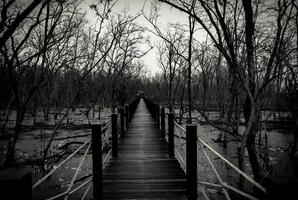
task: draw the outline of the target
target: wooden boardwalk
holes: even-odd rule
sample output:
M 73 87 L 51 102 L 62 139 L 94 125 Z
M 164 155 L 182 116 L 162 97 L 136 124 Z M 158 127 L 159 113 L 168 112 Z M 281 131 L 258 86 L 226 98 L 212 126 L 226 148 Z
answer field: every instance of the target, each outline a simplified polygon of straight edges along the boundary
M 153 120 L 142 98 L 141 99 L 128 129 L 125 133 L 125 137 L 120 141 L 118 149 L 118 158 L 112 158 L 106 167 L 103 172 L 103 195 L 104 199 L 186 199 L 186 177 L 184 172 L 175 158 L 169 158 L 168 153 L 168 145 L 166 141 L 161 138 L 161 134 Z

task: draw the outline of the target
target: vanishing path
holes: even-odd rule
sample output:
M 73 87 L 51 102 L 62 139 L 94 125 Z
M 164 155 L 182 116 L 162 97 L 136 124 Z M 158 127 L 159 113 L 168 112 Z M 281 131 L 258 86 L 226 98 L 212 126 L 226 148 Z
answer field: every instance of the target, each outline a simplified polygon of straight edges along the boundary
M 140 101 L 129 127 L 125 134 L 124 138 L 120 141 L 118 149 L 118 157 L 110 160 L 103 172 L 104 179 L 103 184 L 104 199 L 186 199 L 186 177 L 184 172 L 175 158 L 169 158 L 168 153 L 168 145 L 166 141 L 162 139 L 161 134 L 153 120 L 149 112 L 143 99 L 140 99 Z

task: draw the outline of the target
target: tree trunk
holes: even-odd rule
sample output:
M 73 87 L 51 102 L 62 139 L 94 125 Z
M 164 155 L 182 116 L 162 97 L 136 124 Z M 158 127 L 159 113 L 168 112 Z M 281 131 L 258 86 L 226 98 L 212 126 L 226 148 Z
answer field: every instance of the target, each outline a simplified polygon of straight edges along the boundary
M 219 117 L 222 118 L 224 117 L 225 110 L 224 105 L 224 95 L 222 94 L 223 92 L 221 88 L 220 78 L 221 74 L 220 76 L 220 71 L 219 71 L 222 59 L 222 55 L 219 51 L 217 66 L 219 67 L 216 67 L 215 71 L 216 75 L 216 89 L 217 99 L 219 99 L 218 104 L 219 110 L 220 114 L 219 112 Z
M 205 114 L 206 106 L 206 100 L 207 86 L 207 81 L 205 75 L 204 74 L 206 73 L 203 73 L 203 78 L 204 76 L 203 81 L 203 102 L 202 109 L 202 113 Z
M 187 120 L 190 125 L 192 122 L 192 111 L 191 113 L 192 107 L 192 101 L 191 84 L 191 77 L 192 59 L 192 41 L 194 30 L 195 21 L 190 15 L 189 18 L 189 39 L 188 56 L 188 108 L 189 106 L 188 113 L 188 120 Z M 192 8 L 193 10 L 193 5 Z
M 20 131 L 21 133 L 21 128 L 22 122 L 24 118 L 24 111 L 20 110 L 22 109 L 17 109 L 17 113 L 16 120 L 15 129 L 13 137 L 10 140 L 8 146 L 6 157 L 5 164 L 7 164 L 15 161 L 15 149 L 16 143 L 19 137 Z
M 9 104 L 7 106 L 5 114 L 5 119 L 2 126 L 1 130 L 1 134 L 4 134 L 6 130 L 6 126 L 9 120 L 10 110 L 11 105 L 13 101 L 14 97 L 12 96 L 10 99 Z
M 180 104 L 180 114 L 179 123 L 181 124 L 183 119 L 184 107 L 184 103 L 183 105 L 184 101 L 183 103 L 184 97 L 184 95 L 185 87 L 183 83 L 182 95 L 181 93 Z
M 172 114 L 173 111 L 173 107 L 172 92 L 172 81 L 174 74 L 173 76 L 172 69 L 172 58 L 173 52 L 173 48 L 170 44 L 169 55 L 169 73 L 170 71 L 169 76 L 169 88 L 168 95 L 169 109 Z
M 236 134 L 238 134 L 239 128 L 239 99 L 238 94 L 237 92 L 235 99 L 235 106 L 234 121 L 235 121 L 233 133 Z
M 244 173 L 244 161 L 245 157 L 243 156 L 245 156 L 244 152 L 245 148 L 244 147 L 243 149 L 241 144 L 237 149 L 238 155 L 238 165 L 239 169 L 243 171 Z M 244 179 L 241 175 L 239 178 L 239 188 L 242 189 L 243 189 L 244 183 Z
M 250 164 L 252 168 L 253 176 L 254 174 L 254 179 L 259 183 L 264 175 L 259 158 L 257 154 L 257 150 L 256 148 L 255 141 L 257 130 L 256 124 L 254 124 L 251 129 L 251 131 L 248 137 L 246 145 L 247 147 L 249 159 Z
M 255 59 L 254 52 L 255 48 L 254 41 L 254 35 L 255 23 L 254 25 L 252 2 L 251 0 L 242 0 L 244 10 L 245 14 L 245 37 L 247 62 L 248 84 L 248 88 L 246 88 L 247 95 L 246 96 L 246 100 L 244 106 L 244 114 L 246 126 L 246 129 L 243 135 L 243 139 L 241 143 L 241 153 L 244 153 L 245 147 L 246 145 L 248 150 L 249 160 L 251 165 L 255 180 L 258 181 L 262 178 L 262 170 L 257 154 L 255 147 L 256 127 L 257 125 L 256 112 L 258 100 L 254 98 L 256 85 L 255 74 L 255 62 L 254 57 Z

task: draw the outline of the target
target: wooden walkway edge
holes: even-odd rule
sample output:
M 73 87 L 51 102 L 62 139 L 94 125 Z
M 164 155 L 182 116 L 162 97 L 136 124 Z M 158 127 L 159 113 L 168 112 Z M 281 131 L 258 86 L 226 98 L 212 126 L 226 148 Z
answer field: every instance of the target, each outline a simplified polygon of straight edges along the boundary
M 168 144 L 162 137 L 161 133 L 154 122 L 149 112 L 143 99 L 141 99 L 133 117 L 128 130 L 126 130 L 124 137 L 120 142 L 118 148 L 118 157 L 112 157 L 103 172 L 103 198 L 106 199 L 186 199 L 187 188 L 186 179 L 186 175 L 175 158 L 169 158 L 168 153 Z

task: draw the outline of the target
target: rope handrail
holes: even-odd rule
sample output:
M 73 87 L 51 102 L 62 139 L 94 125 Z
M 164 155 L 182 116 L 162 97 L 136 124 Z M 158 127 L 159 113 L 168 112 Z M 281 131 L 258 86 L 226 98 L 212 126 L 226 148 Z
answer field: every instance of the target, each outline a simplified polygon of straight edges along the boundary
M 250 177 L 237 167 L 215 150 L 200 138 L 198 136 L 198 142 L 202 143 L 204 147 L 205 146 L 206 147 L 217 156 L 232 168 L 238 173 L 241 175 L 251 183 L 257 187 L 262 191 L 265 193 L 266 193 L 266 189 Z M 175 121 L 175 125 L 179 127 L 181 130 L 186 131 L 186 129 L 177 123 Z
M 54 196 L 47 199 L 45 200 L 53 200 L 64 196 L 73 194 L 75 192 L 84 186 L 92 180 L 92 177 L 87 180 L 87 181 L 83 183 L 79 186 L 73 190 L 71 191 L 65 191 L 59 194 Z M 86 197 L 88 192 L 89 192 L 91 186 L 91 182 L 86 189 L 82 197 L 82 200 L 84 200 Z M 103 161 L 103 163 L 104 165 L 106 161 L 110 154 L 112 150 L 113 149 L 111 149 L 106 156 Z
M 69 195 L 73 195 L 72 194 L 80 189 L 90 182 L 92 181 L 92 177 L 90 178 L 86 181 L 71 191 L 70 190 Z M 63 192 L 47 199 L 45 200 L 54 200 L 61 197 L 65 196 L 65 195 L 69 193 L 66 191 L 64 192 Z
M 75 188 L 75 189 L 68 193 L 71 195 L 78 190 L 83 187 L 87 184 L 92 181 L 93 178 L 92 177 L 86 181 L 79 186 Z
M 112 151 L 112 149 L 110 149 L 103 161 L 103 163 L 104 165 L 108 157 Z
M 111 124 L 112 123 L 111 120 L 109 120 L 106 125 L 102 128 L 102 130 L 106 130 Z
M 198 138 L 198 142 L 200 142 L 205 146 L 212 152 L 216 155 L 232 168 L 246 179 L 261 190 L 262 191 L 265 193 L 266 193 L 266 189 L 250 177 L 237 167 L 221 155 L 216 151 L 200 138 Z
M 265 193 L 267 192 L 265 188 L 254 180 L 254 179 L 250 177 L 237 167 L 225 158 L 219 153 L 216 151 L 199 137 L 198 136 L 197 142 L 200 146 L 203 151 L 204 155 L 207 159 L 220 184 L 221 185 L 215 184 L 212 185 L 221 186 L 219 187 L 225 196 L 227 200 L 231 200 L 227 190 L 230 190 L 251 200 L 258 200 L 257 198 L 234 187 L 224 182 L 216 169 L 214 164 L 207 153 L 205 149 L 205 147 L 206 147 L 228 165 L 252 184 L 258 188 L 263 192 Z M 183 150 L 183 145 L 187 144 L 181 140 L 186 138 L 186 128 L 177 123 L 177 122 L 174 118 L 174 127 L 176 126 L 176 128 L 174 128 L 174 132 L 176 133 L 179 139 L 181 146 Z M 186 163 L 180 153 L 175 147 L 178 144 L 174 145 L 174 150 L 179 159 L 180 160 L 184 167 L 186 167 Z M 203 195 L 205 199 L 209 200 L 208 196 L 201 186 L 199 184 L 199 187 L 202 191 Z M 184 133 L 184 137 L 183 139 L 180 135 Z M 165 119 L 167 119 L 167 115 L 164 115 Z M 181 134 L 180 133 L 181 130 Z
M 212 183 L 208 182 L 201 181 L 197 181 L 198 183 L 199 184 L 209 188 L 218 189 L 223 188 L 221 187 L 225 187 L 227 189 L 234 191 L 234 192 L 239 194 L 247 198 L 247 199 L 254 200 L 258 200 L 257 198 L 251 195 L 236 188 L 230 185 L 225 182 L 224 182 L 221 184 Z
M 102 138 L 102 142 L 103 142 L 107 143 L 106 142 L 108 135 L 110 135 L 110 133 L 106 133 L 103 139 Z
M 61 166 L 68 160 L 84 146 L 89 142 L 89 144 L 85 152 L 83 157 L 80 162 L 78 167 L 66 191 L 54 196 L 47 199 L 48 200 L 52 200 L 65 196 L 65 198 L 63 199 L 67 200 L 69 195 L 73 194 L 75 192 L 82 187 L 88 183 L 93 179 L 91 177 L 90 180 L 89 180 L 85 182 L 73 190 L 71 190 L 71 189 L 74 184 L 74 182 L 82 166 L 83 162 L 84 161 L 91 146 L 91 140 L 89 140 L 86 142 L 81 146 L 74 152 L 61 163 L 53 170 L 43 178 L 44 180 L 40 181 L 36 184 L 35 183 L 34 187 L 38 186 L 41 183 L 49 176 Z M 86 190 L 82 198 L 84 200 L 90 188 L 91 184 L 86 188 Z M 103 163 L 104 165 L 109 156 L 112 150 L 111 148 L 103 161 Z M 107 127 L 111 124 L 108 124 L 104 127 Z M 105 138 L 107 138 L 108 133 Z
M 85 146 L 89 143 L 90 143 L 91 140 L 88 140 L 83 144 L 76 150 L 71 154 L 64 160 L 56 166 L 48 173 L 44 176 L 32 186 L 32 190 L 34 189 L 43 182 L 51 175 L 59 168 L 71 158 Z
M 259 200 L 259 199 L 253 196 L 238 189 L 232 186 L 231 186 L 224 182 L 223 184 L 222 182 L 223 187 L 225 187 L 225 188 L 235 192 L 236 193 L 237 193 L 251 200 Z
M 202 193 L 206 200 L 210 200 L 204 189 L 199 185 L 198 186 L 200 189 Z
M 179 158 L 179 159 L 182 163 L 184 168 L 183 168 L 185 172 L 186 168 L 186 163 L 181 155 L 178 150 L 177 151 L 175 147 L 175 151 Z M 186 144 L 186 143 L 182 141 L 182 139 L 180 133 L 177 129 L 174 129 L 176 132 L 180 141 L 181 148 L 182 147 L 184 147 L 182 146 Z
M 82 200 L 84 200 L 86 197 L 91 187 L 92 183 L 89 183 L 89 184 L 84 193 L 81 199 Z
M 91 146 L 91 142 L 90 142 L 81 160 L 81 162 L 80 162 L 78 167 L 74 175 L 68 188 L 66 192 L 67 192 L 66 197 L 65 195 L 65 200 L 67 200 L 69 195 L 69 193 L 73 185 L 75 180 L 76 180 L 78 174 L 82 166 L 83 162 L 85 159 L 87 155 L 87 153 L 88 153 Z
M 224 183 L 216 169 L 213 163 L 207 153 L 202 145 L 202 144 L 199 143 L 199 144 L 201 147 L 205 156 L 207 159 L 212 169 L 221 185 L 223 185 L 223 183 Z M 231 199 L 226 189 L 224 188 L 222 188 L 222 190 L 225 196 L 228 200 L 232 200 Z
M 102 140 L 103 143 L 108 145 L 109 146 L 110 146 L 107 141 L 108 137 L 111 133 L 111 131 L 108 132 L 109 129 L 111 128 L 112 122 L 110 119 L 109 121 L 102 129 L 102 130 L 105 134 L 104 138 Z M 102 147 L 102 151 L 103 151 L 105 147 L 103 144 Z
M 182 141 L 182 138 L 179 131 L 175 129 L 176 133 L 179 133 L 177 134 L 181 144 L 182 145 L 186 144 L 186 143 Z
M 175 125 L 185 132 L 187 130 L 179 124 L 175 121 L 174 120 Z
M 223 182 L 221 178 L 215 168 L 213 164 L 210 159 L 207 158 L 218 179 L 222 184 Z M 228 200 L 232 200 L 231 199 L 228 193 L 225 189 L 226 188 L 222 188 L 224 194 Z M 185 167 L 186 165 L 186 164 L 178 151 L 175 148 L 176 152 L 180 158 L 180 159 L 184 165 Z M 209 200 L 208 196 L 207 195 L 203 189 L 203 188 L 200 187 L 200 188 L 202 192 L 204 197 L 208 200 Z M 178 136 L 179 138 L 181 143 L 183 143 L 181 138 L 180 131 L 177 131 L 175 128 L 176 132 L 177 134 L 178 132 Z M 184 128 L 175 122 L 174 122 L 176 126 L 178 126 L 180 129 L 185 130 Z M 205 154 L 205 155 L 209 156 L 206 154 Z
M 35 183 L 32 187 L 32 191 L 34 189 L 42 183 L 49 177 L 58 169 L 69 160 L 76 154 L 84 147 L 88 144 L 88 145 L 80 162 L 73 177 L 72 178 L 70 183 L 66 191 L 63 192 L 47 199 L 48 200 L 53 200 L 62 197 L 66 200 L 67 200 L 69 196 L 87 184 L 92 180 L 92 178 L 82 184 L 73 190 L 71 190 L 80 171 L 84 161 L 86 158 L 89 151 L 91 147 L 91 139 L 89 139 L 80 146 L 73 152 L 61 162 L 56 166 L 49 172 Z M 108 133 L 107 131 L 112 124 L 112 120 L 109 120 L 102 129 L 102 133 L 106 132 L 106 133 L 103 139 L 101 139 L 102 142 L 107 143 L 106 140 L 108 139 L 108 135 L 110 135 L 109 131 Z M 84 200 L 90 188 L 91 184 L 89 184 L 82 198 Z M 110 149 L 103 162 L 104 163 L 105 163 L 110 154 L 111 150 L 113 149 Z M 121 117 L 119 113 L 117 117 Z
M 184 167 L 185 170 L 186 167 L 186 163 L 179 152 L 179 150 L 178 152 L 175 148 L 175 151 L 179 157 Z

